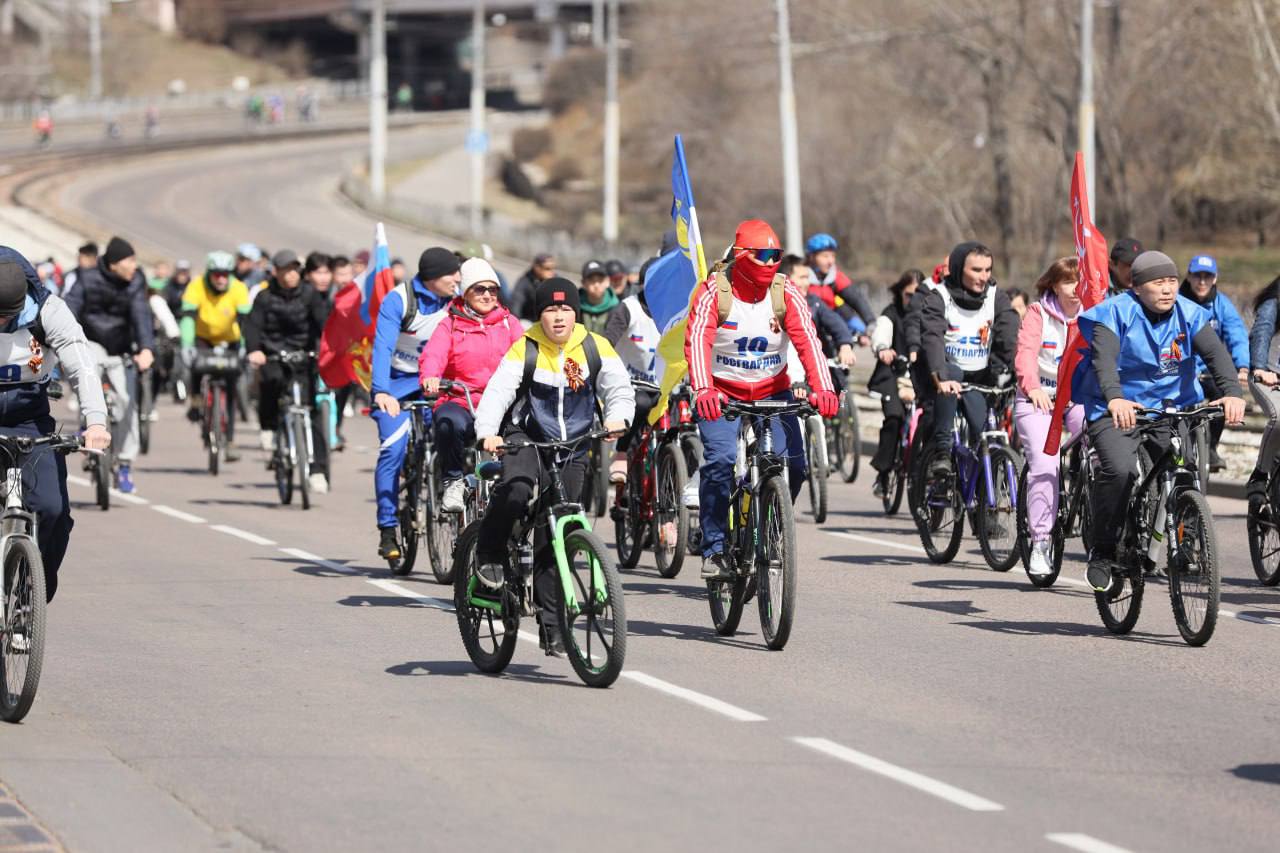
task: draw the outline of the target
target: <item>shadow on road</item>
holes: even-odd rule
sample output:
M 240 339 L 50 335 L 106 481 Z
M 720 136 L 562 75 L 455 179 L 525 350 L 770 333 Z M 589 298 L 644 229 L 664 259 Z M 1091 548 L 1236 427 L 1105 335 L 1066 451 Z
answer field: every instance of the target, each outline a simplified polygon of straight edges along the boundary
M 627 626 L 629 635 L 679 639 L 684 640 L 695 640 L 728 647 L 762 650 L 763 646 L 729 637 L 723 637 L 715 633 L 715 629 L 708 625 L 684 625 L 629 619 Z M 739 635 L 745 633 L 739 630 Z
M 210 506 L 242 506 L 272 509 L 281 507 L 280 501 L 224 499 L 216 498 L 199 498 L 197 499 L 190 499 L 189 503 Z
M 567 686 L 577 686 L 576 682 L 572 681 L 565 675 L 543 672 L 536 666 L 529 664 L 510 664 L 502 673 L 493 675 L 481 672 L 469 661 L 413 661 L 391 666 L 384 670 L 389 674 L 399 676 L 435 676 L 464 677 L 473 676 L 493 678 L 498 677 L 537 683 L 552 683 Z
M 706 587 L 683 585 L 678 586 L 668 583 L 623 583 L 623 589 L 625 594 L 660 595 L 674 595 L 681 598 L 702 602 L 706 600 Z
M 1184 646 L 1181 641 L 1154 635 L 1133 633 L 1125 635 L 1112 635 L 1101 624 L 1093 625 L 1080 623 L 1058 622 L 1005 621 L 989 620 L 990 621 L 957 622 L 952 624 L 998 633 L 1020 636 L 1060 636 L 1105 638 L 1119 641 L 1166 646 Z
M 897 601 L 896 604 L 948 613 L 963 616 L 969 616 L 988 612 L 975 606 L 972 600 L 958 600 L 956 601 Z
M 145 465 L 137 467 L 138 472 L 148 474 L 175 474 L 187 476 L 196 475 L 203 475 L 207 474 L 207 468 L 203 467 L 185 467 L 163 466 L 153 466 Z
M 928 589 L 951 591 L 968 591 L 984 589 L 1007 589 L 1022 592 L 1044 592 L 1031 586 L 1027 583 L 1010 580 L 938 579 L 914 582 L 913 586 Z
M 337 601 L 338 605 L 353 607 L 389 607 L 442 609 L 438 604 L 416 600 L 393 595 L 382 596 L 372 595 L 351 595 Z
M 1270 764 L 1248 764 L 1240 765 L 1227 771 L 1236 777 L 1250 781 L 1274 784 L 1280 784 L 1280 764 L 1272 763 Z
M 820 562 L 830 562 L 857 565 L 880 566 L 919 566 L 919 561 L 910 558 L 878 554 L 851 554 L 849 555 L 825 555 L 820 558 Z

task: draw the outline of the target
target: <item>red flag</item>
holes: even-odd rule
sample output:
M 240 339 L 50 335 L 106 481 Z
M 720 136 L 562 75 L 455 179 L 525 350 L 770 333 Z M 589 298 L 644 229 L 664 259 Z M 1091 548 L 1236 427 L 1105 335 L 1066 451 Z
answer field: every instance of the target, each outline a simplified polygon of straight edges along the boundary
M 1106 238 L 1097 230 L 1091 218 L 1085 171 L 1082 153 L 1077 152 L 1072 177 L 1070 195 L 1071 212 L 1076 250 L 1079 260 L 1079 280 L 1077 291 L 1083 311 L 1103 301 L 1107 297 L 1109 274 Z M 1087 347 L 1080 337 L 1076 323 L 1072 320 L 1069 324 L 1066 346 L 1058 370 L 1058 382 L 1052 421 L 1044 449 L 1045 454 L 1056 454 L 1059 448 L 1065 412 L 1070 401 L 1072 376 Z
M 390 255 L 383 224 L 378 222 L 375 231 L 375 244 L 370 266 L 360 278 L 346 285 L 335 294 L 334 304 L 322 334 L 318 359 L 319 374 L 326 385 L 334 389 L 357 381 L 368 390 L 370 386 L 371 363 L 370 358 L 377 316 L 382 299 L 395 285 L 390 266 Z

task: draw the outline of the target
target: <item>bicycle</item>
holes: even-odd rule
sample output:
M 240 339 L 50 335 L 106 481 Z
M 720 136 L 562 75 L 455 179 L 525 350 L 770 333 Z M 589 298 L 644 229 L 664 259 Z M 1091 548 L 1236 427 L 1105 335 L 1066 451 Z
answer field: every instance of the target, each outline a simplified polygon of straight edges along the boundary
M 859 472 L 861 452 L 860 424 L 854 395 L 850 389 L 851 371 L 836 360 L 829 358 L 828 363 L 832 370 L 843 370 L 845 377 L 845 390 L 836 417 L 831 420 L 826 431 L 827 449 L 827 457 L 841 474 L 845 483 L 855 482 Z
M 110 492 L 113 487 L 116 469 L 115 450 L 113 446 L 102 452 L 90 455 L 84 462 L 84 468 L 90 475 L 97 505 L 105 512 L 110 508 Z M 107 429 L 114 436 L 122 416 L 122 406 L 118 395 L 108 378 L 106 370 L 107 363 L 99 366 L 100 375 L 107 412 Z M 128 358 L 125 363 L 127 371 L 132 360 Z M 86 425 L 82 418 L 81 423 L 82 430 Z
M 558 628 L 572 667 L 580 679 L 590 687 L 608 687 L 619 677 L 625 660 L 627 627 L 620 573 L 604 543 L 592 530 L 582 505 L 567 501 L 559 464 L 542 460 L 542 451 L 571 453 L 584 442 L 602 439 L 607 433 L 598 430 L 573 440 L 545 442 L 511 441 L 507 449 L 536 448 L 540 466 L 550 478 L 549 489 L 536 489 L 529 513 L 517 521 L 508 549 L 512 557 L 502 589 L 490 590 L 479 582 L 476 549 L 481 523 L 478 519 L 464 529 L 454 556 L 454 599 L 460 634 L 470 659 L 483 673 L 500 673 L 510 664 L 518 638 L 520 619 L 539 612 L 535 598 L 533 533 L 541 527 L 551 547 L 540 549 L 539 554 L 553 561 L 559 584 L 556 604 Z M 490 464 L 483 473 L 491 481 L 500 476 L 501 464 Z
M 4 469 L 4 508 L 0 519 L 0 563 L 3 567 L 3 586 L 0 590 L 0 719 L 12 723 L 20 722 L 29 711 L 35 698 L 42 670 L 46 628 L 46 584 L 43 563 L 36 541 L 37 519 L 26 505 L 22 481 L 25 464 L 38 451 L 68 453 L 83 449 L 80 437 L 55 434 L 41 437 L 0 435 L 0 462 Z
M 724 553 L 735 576 L 728 580 L 714 579 L 706 581 L 712 619 L 717 635 L 730 636 L 736 632 L 745 605 L 754 595 L 757 599 L 762 631 L 768 649 L 781 650 L 788 641 L 793 622 L 797 579 L 794 512 L 787 477 L 787 460 L 775 451 L 769 421 L 787 415 L 809 415 L 814 409 L 805 401 L 768 401 L 744 402 L 731 400 L 724 404 L 724 417 L 748 419 L 738 434 L 738 457 L 742 470 L 735 470 L 735 483 L 730 497 L 729 524 Z
M 429 555 L 433 573 L 438 583 L 448 585 L 453 583 L 453 554 L 458 538 L 467 525 L 482 514 L 487 507 L 488 495 L 488 483 L 478 473 L 485 461 L 482 454 L 471 446 L 464 449 L 464 472 L 465 486 L 464 509 L 462 513 L 445 512 L 441 507 L 444 489 L 444 480 L 440 459 L 430 438 L 424 433 L 418 438 L 426 445 L 421 468 L 426 478 L 423 489 L 422 516 L 414 519 L 426 533 Z M 474 421 L 475 411 L 471 390 L 459 381 L 441 380 L 439 390 L 461 389 L 468 409 Z
M 139 373 L 138 391 L 139 395 L 139 455 L 149 455 L 152 418 L 155 406 L 152 372 L 155 368 Z
M 701 553 L 701 533 L 698 506 L 699 471 L 703 461 L 703 449 L 697 424 L 693 418 L 694 406 L 692 390 L 687 382 L 681 382 L 674 387 L 669 397 L 668 414 L 675 412 L 669 431 L 663 439 L 675 441 L 683 456 L 686 479 L 680 493 L 680 504 L 685 510 L 688 521 L 688 528 L 685 541 L 687 555 L 695 556 Z
M 804 439 L 807 463 L 807 493 L 815 524 L 825 523 L 828 509 L 828 489 L 827 482 L 830 471 L 829 454 L 831 443 L 826 419 L 815 411 L 804 418 Z M 851 395 L 847 390 L 842 397 L 847 397 Z
M 1157 568 L 1156 557 L 1164 544 L 1171 606 L 1180 635 L 1189 646 L 1205 645 L 1215 630 L 1220 598 L 1220 565 L 1212 515 L 1202 489 L 1202 472 L 1187 459 L 1199 440 L 1192 432 L 1207 432 L 1210 419 L 1224 416 L 1221 408 L 1203 405 L 1186 411 L 1139 408 L 1136 430 L 1141 436 L 1171 421 L 1175 427 L 1168 446 L 1154 462 L 1141 447 L 1138 456 L 1138 482 L 1123 519 L 1112 571 L 1112 587 L 1106 592 L 1095 592 L 1096 605 L 1103 624 L 1114 634 L 1127 634 L 1136 624 L 1141 610 L 1146 576 Z
M 905 414 L 895 447 L 893 460 L 887 474 L 884 491 L 881 497 L 883 509 L 887 516 L 893 516 L 899 511 L 912 468 L 912 450 L 921 413 L 914 397 L 911 401 L 904 403 Z M 894 361 L 895 376 L 905 374 L 909 366 L 909 360 L 904 356 L 897 356 Z
M 987 398 L 986 428 L 976 437 L 976 448 L 970 446 L 967 419 L 958 411 L 952 426 L 952 447 L 947 455 L 948 469 L 945 474 L 933 473 L 933 463 L 936 455 L 948 452 L 932 445 L 923 450 L 913 484 L 915 495 L 912 501 L 917 528 L 928 557 L 934 563 L 949 563 L 958 552 L 963 532 L 965 513 L 969 516 L 985 560 L 994 571 L 1007 572 L 1020 557 L 1016 521 L 1019 481 L 1024 460 L 1009 447 L 1009 435 L 999 426 L 1003 403 L 1010 399 L 1016 389 L 962 383 L 962 392 L 977 391 Z
M 1263 494 L 1265 500 L 1256 513 L 1249 512 L 1246 525 L 1252 565 L 1260 583 L 1265 586 L 1274 586 L 1280 582 L 1280 467 L 1276 467 L 1268 473 Z
M 615 528 L 615 543 L 621 568 L 634 569 L 647 542 L 651 542 L 659 575 L 669 579 L 677 576 L 682 568 L 689 536 L 690 514 L 684 503 L 683 494 L 688 478 L 685 453 L 681 443 L 681 424 L 674 422 L 669 407 L 654 426 L 645 425 L 629 447 L 627 459 L 628 471 L 626 485 L 617 487 L 615 503 L 610 512 Z M 637 389 L 659 392 L 658 385 L 640 380 L 632 380 Z
M 227 415 L 228 407 L 228 381 L 234 382 L 241 369 L 237 351 L 234 355 L 226 344 L 220 344 L 207 351 L 197 353 L 193 366 L 193 373 L 201 375 L 200 396 L 203 401 L 202 442 L 206 451 L 209 474 L 218 476 L 221 458 L 230 443 L 230 426 Z
M 271 466 L 274 471 L 278 494 L 282 505 L 290 505 L 294 491 L 293 472 L 299 473 L 297 487 L 302 509 L 308 510 L 311 505 L 309 477 L 315 457 L 309 396 L 305 391 L 303 371 L 312 365 L 315 353 L 306 351 L 284 351 L 267 357 L 267 362 L 278 362 L 284 367 L 287 375 L 280 397 L 279 417 Z
M 1091 497 L 1097 463 L 1096 451 L 1089 444 L 1086 430 L 1072 436 L 1060 447 L 1057 510 L 1050 536 L 1050 575 L 1033 575 L 1030 571 L 1030 560 L 1032 541 L 1028 518 L 1027 495 L 1028 468 L 1024 466 L 1018 481 L 1017 523 L 1021 558 L 1029 580 L 1037 588 L 1053 587 L 1059 577 L 1067 539 L 1081 537 L 1086 553 L 1090 548 L 1089 532 L 1092 522 L 1092 508 Z

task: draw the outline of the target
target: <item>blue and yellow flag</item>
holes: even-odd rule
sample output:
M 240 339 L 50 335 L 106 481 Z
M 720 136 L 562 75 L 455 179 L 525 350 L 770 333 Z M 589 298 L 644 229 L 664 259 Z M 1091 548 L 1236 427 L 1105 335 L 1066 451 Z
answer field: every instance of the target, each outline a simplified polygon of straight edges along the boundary
M 673 203 L 671 213 L 675 226 L 679 246 L 651 264 L 646 273 L 645 296 L 649 309 L 662 336 L 657 349 L 658 358 L 665 365 L 659 403 L 649 414 L 650 423 L 655 423 L 665 410 L 670 391 L 688 371 L 684 348 L 686 321 L 693 295 L 698 284 L 707 278 L 708 273 L 681 136 L 677 135 L 674 142 L 675 156 L 672 172 Z

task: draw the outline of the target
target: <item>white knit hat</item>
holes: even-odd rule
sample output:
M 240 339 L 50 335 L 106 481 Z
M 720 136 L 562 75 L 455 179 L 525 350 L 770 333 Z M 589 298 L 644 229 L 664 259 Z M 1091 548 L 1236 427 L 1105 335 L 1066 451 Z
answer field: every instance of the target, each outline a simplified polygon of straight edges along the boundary
M 461 264 L 461 292 L 465 293 L 471 286 L 486 282 L 497 284 L 499 279 L 491 264 L 482 258 L 470 258 Z

